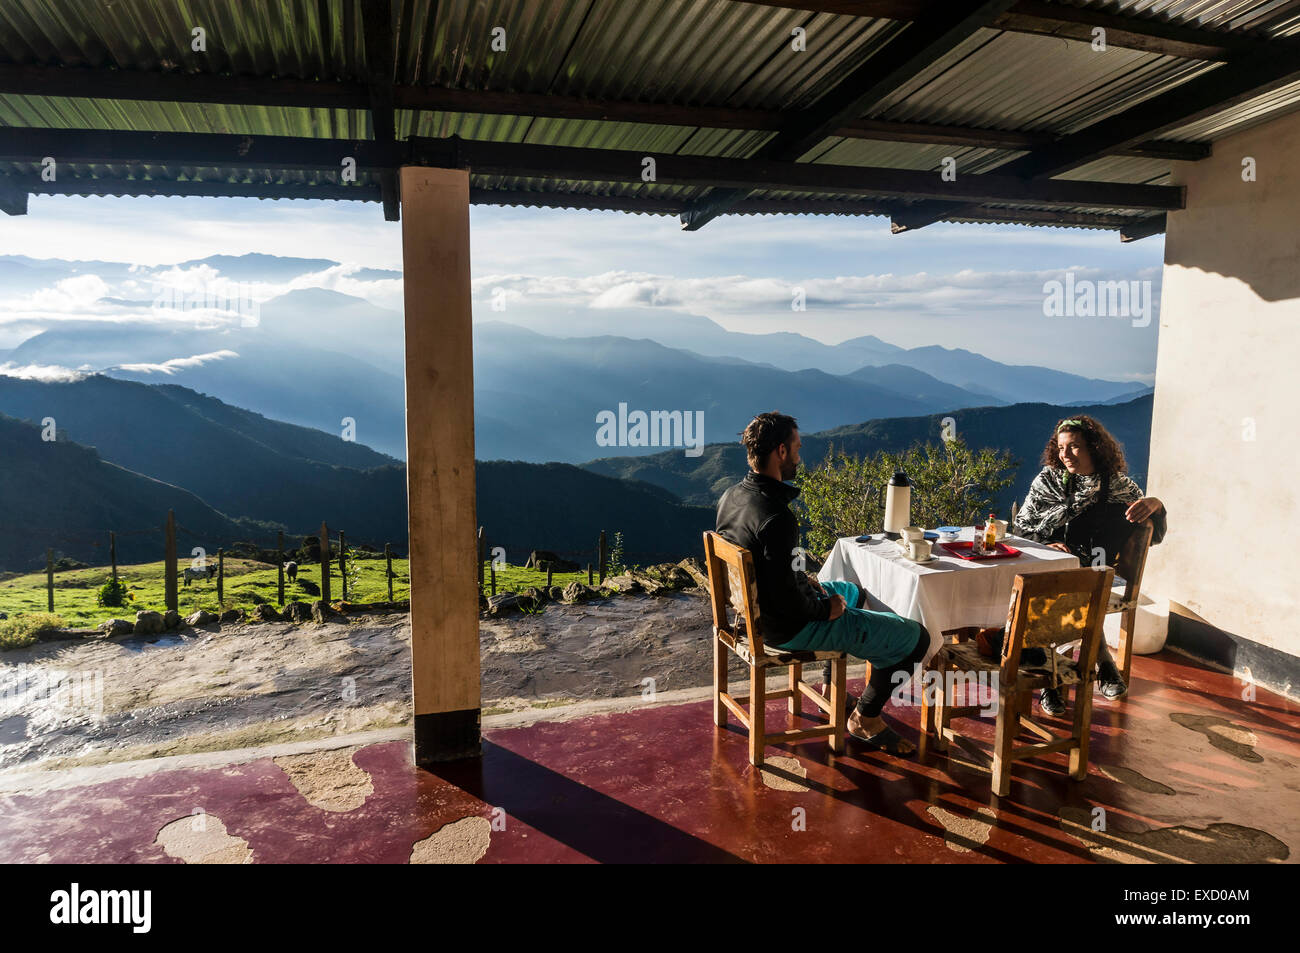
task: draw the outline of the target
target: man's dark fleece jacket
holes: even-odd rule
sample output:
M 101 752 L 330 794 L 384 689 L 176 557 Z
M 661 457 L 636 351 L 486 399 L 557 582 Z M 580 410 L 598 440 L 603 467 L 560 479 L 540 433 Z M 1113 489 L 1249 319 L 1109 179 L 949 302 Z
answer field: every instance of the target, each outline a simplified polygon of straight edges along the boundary
M 751 471 L 741 482 L 729 488 L 722 497 L 717 510 L 716 531 L 727 540 L 751 551 L 754 561 L 762 630 L 766 641 L 775 646 L 789 640 L 808 622 L 829 620 L 832 599 L 819 587 L 815 587 L 804 573 L 792 568 L 798 541 L 798 523 L 788 504 L 800 494 L 797 488 L 768 476 Z

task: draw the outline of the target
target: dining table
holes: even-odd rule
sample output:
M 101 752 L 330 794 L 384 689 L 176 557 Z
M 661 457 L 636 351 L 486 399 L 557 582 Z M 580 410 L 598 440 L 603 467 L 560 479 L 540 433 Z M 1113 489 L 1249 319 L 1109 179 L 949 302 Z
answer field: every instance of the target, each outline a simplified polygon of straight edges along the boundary
M 1019 551 L 1019 555 L 1007 558 L 969 560 L 951 554 L 940 546 L 944 540 L 932 540 L 934 560 L 921 564 L 909 558 L 897 539 L 876 535 L 838 538 L 818 574 L 819 581 L 843 580 L 857 585 L 867 596 L 863 608 L 895 613 L 923 624 L 931 637 L 927 660 L 941 647 L 944 631 L 964 626 L 1004 626 L 1016 575 L 1078 568 L 1078 557 L 1031 540 L 1008 535 L 999 541 Z M 975 527 L 964 527 L 955 537 L 955 541 L 971 542 Z

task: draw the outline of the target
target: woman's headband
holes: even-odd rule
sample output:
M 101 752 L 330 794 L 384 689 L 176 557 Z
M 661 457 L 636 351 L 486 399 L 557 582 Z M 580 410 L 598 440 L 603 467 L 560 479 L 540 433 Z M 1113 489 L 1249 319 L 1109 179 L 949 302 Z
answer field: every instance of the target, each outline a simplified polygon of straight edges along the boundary
M 1075 419 L 1068 419 L 1061 422 L 1058 426 L 1057 430 L 1058 434 L 1064 428 L 1072 426 L 1086 429 L 1086 425 L 1081 420 Z

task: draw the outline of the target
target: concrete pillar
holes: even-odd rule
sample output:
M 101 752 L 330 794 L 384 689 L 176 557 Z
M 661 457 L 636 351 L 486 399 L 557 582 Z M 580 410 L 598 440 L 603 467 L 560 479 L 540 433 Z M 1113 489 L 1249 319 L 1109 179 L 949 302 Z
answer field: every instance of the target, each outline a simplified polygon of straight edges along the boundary
M 468 172 L 405 166 L 400 172 L 405 318 L 408 507 L 415 762 L 422 765 L 480 754 L 480 666 L 476 580 L 476 528 Z

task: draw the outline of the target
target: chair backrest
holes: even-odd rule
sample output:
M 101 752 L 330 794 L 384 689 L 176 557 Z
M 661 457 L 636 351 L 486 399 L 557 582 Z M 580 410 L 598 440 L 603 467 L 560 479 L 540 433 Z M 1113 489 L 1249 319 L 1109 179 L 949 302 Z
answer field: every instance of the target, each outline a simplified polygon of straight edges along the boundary
M 1091 671 L 1099 647 L 1107 602 L 1115 571 L 1110 567 L 1099 568 L 1085 567 L 1071 570 L 1016 575 L 1010 600 L 1003 655 L 1004 676 L 1018 670 L 1022 649 L 1029 647 L 1042 647 L 1051 652 L 1055 646 L 1076 641 L 1082 641 L 1079 659 L 1083 671 Z
M 1124 601 L 1128 603 L 1136 600 L 1139 596 L 1141 583 L 1154 530 L 1153 522 L 1149 518 L 1136 527 L 1121 550 L 1116 562 L 1115 571 L 1126 583 Z
M 751 553 L 712 531 L 706 531 L 703 535 L 715 635 L 734 647 L 738 641 L 746 641 L 754 658 L 760 657 L 763 651 L 756 580 Z M 728 612 L 729 608 L 735 611 L 735 622 L 731 621 Z

